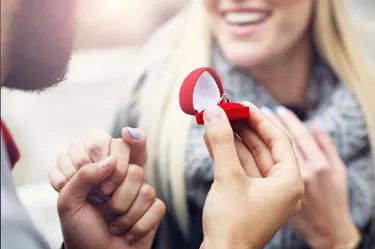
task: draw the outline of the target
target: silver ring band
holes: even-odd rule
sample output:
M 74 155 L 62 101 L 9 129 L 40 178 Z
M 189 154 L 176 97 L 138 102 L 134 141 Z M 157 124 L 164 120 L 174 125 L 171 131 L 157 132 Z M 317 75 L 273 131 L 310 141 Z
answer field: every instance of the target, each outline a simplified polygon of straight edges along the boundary
M 224 100 L 226 100 L 228 104 L 229 102 L 230 104 L 230 101 L 227 95 L 225 94 L 223 94 L 220 99 L 219 98 L 218 105 L 220 103 Z

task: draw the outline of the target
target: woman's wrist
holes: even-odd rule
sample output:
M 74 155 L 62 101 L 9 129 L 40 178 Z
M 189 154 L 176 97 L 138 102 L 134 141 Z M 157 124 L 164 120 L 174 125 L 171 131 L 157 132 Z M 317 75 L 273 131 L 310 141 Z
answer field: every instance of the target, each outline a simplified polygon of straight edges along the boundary
M 345 223 L 340 226 L 338 226 L 337 232 L 333 238 L 333 249 L 356 249 L 360 243 L 361 239 L 361 234 L 359 230 L 356 226 L 351 220 L 350 217 Z
M 204 240 L 204 249 L 258 249 L 246 239 L 246 241 L 239 239 L 234 239 L 233 237 L 223 238 L 207 238 L 207 236 Z M 262 248 L 264 247 L 260 247 L 258 248 Z
M 341 220 L 340 224 L 339 224 L 327 234 L 321 235 L 309 241 L 310 246 L 315 249 L 325 249 L 329 248 L 336 249 L 354 249 L 360 244 L 361 238 L 361 234 L 357 227 L 354 225 L 349 216 L 349 218 Z

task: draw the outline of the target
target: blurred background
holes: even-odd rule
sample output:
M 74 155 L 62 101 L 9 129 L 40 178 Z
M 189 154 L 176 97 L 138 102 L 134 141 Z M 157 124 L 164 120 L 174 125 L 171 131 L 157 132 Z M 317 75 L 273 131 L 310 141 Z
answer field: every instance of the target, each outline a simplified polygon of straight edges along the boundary
M 47 175 L 48 169 L 54 165 L 58 153 L 67 147 L 71 139 L 82 134 L 92 127 L 98 127 L 107 130 L 112 120 L 117 100 L 121 97 L 117 94 L 124 85 L 136 62 L 140 46 L 162 25 L 184 8 L 190 0 L 82 0 L 77 13 L 78 29 L 76 41 L 76 49 L 73 56 L 67 81 L 54 89 L 42 94 L 32 94 L 14 91 L 1 90 L 1 115 L 8 125 L 22 153 L 22 157 L 13 173 L 22 200 L 29 209 L 32 216 L 49 239 L 54 248 L 58 248 L 62 240 L 56 209 L 56 201 L 57 195 L 49 185 Z M 360 37 L 367 50 L 375 71 L 375 12 L 373 0 L 352 0 L 348 2 L 353 21 Z

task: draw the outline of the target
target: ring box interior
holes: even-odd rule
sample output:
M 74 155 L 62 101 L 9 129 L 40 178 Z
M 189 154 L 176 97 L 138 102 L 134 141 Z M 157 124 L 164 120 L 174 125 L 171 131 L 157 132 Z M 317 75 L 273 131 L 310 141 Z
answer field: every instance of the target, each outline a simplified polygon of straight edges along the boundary
M 204 120 L 203 116 L 205 110 L 208 106 L 217 104 L 219 106 L 224 110 L 230 122 L 249 118 L 249 107 L 242 105 L 242 104 L 226 101 L 227 100 L 220 77 L 214 69 L 209 67 L 204 67 L 193 70 L 184 80 L 180 89 L 179 97 L 180 107 L 184 113 L 195 116 L 197 124 L 204 124 Z

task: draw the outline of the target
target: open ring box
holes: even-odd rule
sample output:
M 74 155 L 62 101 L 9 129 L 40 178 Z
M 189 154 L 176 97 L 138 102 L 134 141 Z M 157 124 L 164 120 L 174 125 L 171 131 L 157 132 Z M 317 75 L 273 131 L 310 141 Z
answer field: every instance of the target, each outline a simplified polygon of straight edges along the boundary
M 191 72 L 185 79 L 180 90 L 179 97 L 180 107 L 186 114 L 195 116 L 197 124 L 204 124 L 204 118 L 203 120 L 204 111 L 208 106 L 217 104 L 219 106 L 224 110 L 230 122 L 231 121 L 235 121 L 243 119 L 248 119 L 249 115 L 249 107 L 242 105 L 243 104 L 229 102 L 229 100 L 224 93 L 223 86 L 220 77 L 214 69 L 209 67 L 202 67 L 204 68 L 199 68 Z

